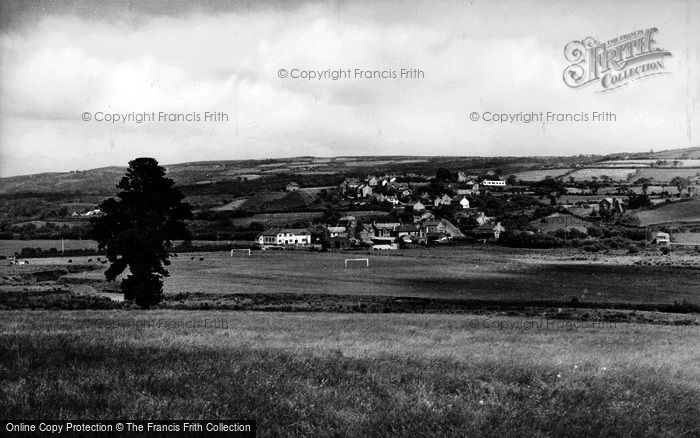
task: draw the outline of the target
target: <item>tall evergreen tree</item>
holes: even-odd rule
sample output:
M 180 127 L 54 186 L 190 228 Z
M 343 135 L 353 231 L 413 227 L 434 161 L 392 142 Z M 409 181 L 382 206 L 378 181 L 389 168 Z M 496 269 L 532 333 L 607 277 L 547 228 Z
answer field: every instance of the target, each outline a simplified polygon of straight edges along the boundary
M 99 207 L 103 214 L 91 220 L 91 237 L 97 241 L 100 249 L 105 249 L 110 265 L 105 274 L 107 281 L 113 281 L 129 267 L 130 274 L 121 281 L 121 289 L 126 300 L 134 301 L 138 305 L 145 308 L 153 306 L 162 300 L 163 277 L 170 275 L 166 268 L 170 263 L 169 258 L 173 240 L 178 239 L 191 240 L 191 235 L 185 224 L 185 220 L 192 219 L 191 206 L 183 201 L 184 195 L 174 187 L 173 180 L 165 176 L 166 170 L 153 158 L 138 158 L 131 161 L 125 175 L 117 185 L 120 190 L 114 198 L 110 198 L 102 202 Z

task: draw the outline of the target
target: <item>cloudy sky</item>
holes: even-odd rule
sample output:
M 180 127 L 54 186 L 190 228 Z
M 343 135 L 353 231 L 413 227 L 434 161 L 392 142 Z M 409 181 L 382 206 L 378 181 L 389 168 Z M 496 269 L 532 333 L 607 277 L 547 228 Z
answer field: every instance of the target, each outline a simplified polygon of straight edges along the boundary
M 351 2 L 169 1 L 42 1 L 0 0 L 0 176 L 120 165 L 137 156 L 154 156 L 164 163 L 218 159 L 352 155 L 565 155 L 697 146 L 700 123 L 700 6 L 695 1 L 520 1 Z M 594 86 L 571 90 L 562 80 L 565 44 L 591 36 L 601 41 L 656 26 L 656 45 L 673 53 L 664 59 L 666 74 L 645 78 L 613 92 L 597 93 Z M 616 114 L 616 122 L 501 124 L 469 120 L 472 112 L 533 112 L 583 113 L 611 111 Z M 229 114 L 228 122 L 188 122 L 114 123 L 82 120 L 82 113 L 142 113 L 151 111 L 186 114 L 219 111 Z M 349 69 L 373 70 L 422 69 L 423 79 L 383 79 L 305 80 L 279 77 L 278 71 Z

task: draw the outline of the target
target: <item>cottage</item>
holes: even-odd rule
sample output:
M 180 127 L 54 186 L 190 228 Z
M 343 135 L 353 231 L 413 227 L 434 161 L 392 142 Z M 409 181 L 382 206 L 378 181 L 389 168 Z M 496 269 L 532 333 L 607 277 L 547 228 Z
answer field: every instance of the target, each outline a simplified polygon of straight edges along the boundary
M 403 224 L 397 228 L 397 234 L 399 238 L 406 242 L 416 241 L 420 238 L 421 230 L 420 225 L 416 224 Z
M 397 234 L 397 230 L 401 224 L 399 223 L 373 223 L 372 226 L 374 233 L 373 233 L 375 237 L 395 237 Z
M 446 230 L 445 225 L 443 221 L 435 220 L 430 220 L 422 223 L 421 226 L 424 235 L 432 234 L 437 233 L 444 233 Z
M 342 226 L 335 227 L 326 227 L 323 238 L 323 244 L 325 248 L 332 249 L 341 249 L 346 248 L 349 244 L 349 236 L 347 228 Z
M 378 182 L 378 179 L 374 176 L 369 176 L 367 182 L 367 183 L 370 187 L 374 187 L 377 186 Z
M 373 189 L 369 185 L 363 184 L 358 188 L 357 196 L 362 198 L 366 198 L 371 196 L 373 192 Z
M 601 216 L 607 216 L 621 214 L 625 211 L 623 203 L 624 201 L 618 198 L 607 197 L 603 199 L 599 202 L 599 212 Z
M 655 239 L 655 243 L 659 245 L 670 245 L 671 242 L 669 233 L 661 232 L 657 232 L 656 235 Z
M 480 193 L 478 182 L 470 181 L 460 186 L 457 189 L 457 195 L 465 195 L 474 196 Z
M 475 229 L 473 232 L 475 238 L 484 240 L 493 239 L 498 240 L 500 236 L 500 233 L 504 232 L 506 228 L 504 228 L 499 221 L 495 226 L 491 224 L 484 224 Z
M 345 180 L 339 185 L 338 190 L 341 195 L 347 195 L 356 196 L 358 189 L 361 184 L 358 178 L 345 178 Z
M 347 227 L 352 227 L 356 226 L 357 222 L 357 220 L 355 216 L 349 215 L 348 216 L 344 216 L 339 219 L 338 220 L 338 226 Z
M 470 208 L 470 204 L 469 200 L 465 197 L 463 197 L 459 202 L 462 209 L 466 209 Z
M 306 229 L 271 229 L 264 232 L 260 235 L 257 238 L 258 243 L 263 246 L 268 245 L 281 245 L 302 246 L 311 244 L 311 233 Z
M 427 211 L 425 212 L 419 216 L 414 217 L 414 222 L 418 223 L 426 221 L 434 220 L 435 216 L 430 212 Z
M 445 194 L 436 198 L 434 201 L 434 207 L 439 207 L 440 205 L 444 205 L 448 206 L 451 205 L 452 199 L 451 197 Z
M 458 211 L 454 216 L 458 219 L 463 219 L 472 218 L 476 221 L 478 225 L 483 225 L 489 222 L 490 217 L 486 217 L 484 213 L 476 208 L 466 208 Z
M 372 238 L 374 235 L 374 230 L 372 226 L 363 224 L 360 224 L 357 228 L 355 234 L 360 242 L 366 244 L 372 244 Z

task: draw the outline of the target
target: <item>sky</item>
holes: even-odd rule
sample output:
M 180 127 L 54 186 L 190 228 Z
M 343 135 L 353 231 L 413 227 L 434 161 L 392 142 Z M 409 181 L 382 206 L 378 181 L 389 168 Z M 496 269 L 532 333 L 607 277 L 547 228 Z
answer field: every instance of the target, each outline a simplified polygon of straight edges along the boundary
M 700 146 L 700 1 L 429 1 L 283 2 L 257 1 L 38 1 L 0 0 L 0 177 L 31 173 L 76 170 L 125 164 L 137 156 L 151 156 L 166 164 L 192 161 L 309 156 L 372 155 L 492 155 L 511 156 L 599 154 Z M 572 89 L 563 82 L 563 72 L 570 64 L 563 51 L 567 43 L 592 37 L 600 41 L 654 27 L 656 46 L 672 53 L 663 58 L 663 72 L 602 93 L 599 84 Z M 614 113 L 613 121 L 506 123 L 484 121 L 485 113 L 508 114 L 549 112 L 564 114 Z M 419 69 L 423 75 L 412 79 L 384 78 L 303 79 L 289 77 L 305 71 L 344 70 L 394 71 L 399 76 L 401 69 Z M 154 112 L 201 118 L 197 121 L 108 122 L 106 114 L 141 114 Z M 224 112 L 228 120 L 202 121 L 206 112 Z

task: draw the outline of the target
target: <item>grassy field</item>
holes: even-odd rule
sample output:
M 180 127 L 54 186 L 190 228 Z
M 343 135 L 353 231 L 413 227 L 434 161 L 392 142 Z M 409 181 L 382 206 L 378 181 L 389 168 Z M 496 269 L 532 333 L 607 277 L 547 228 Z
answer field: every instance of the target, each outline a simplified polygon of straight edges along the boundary
M 644 210 L 636 212 L 640 220 L 642 226 L 663 223 L 690 222 L 700 222 L 700 199 L 694 199 L 690 201 L 673 203 L 651 210 Z
M 535 170 L 520 172 L 514 174 L 517 180 L 528 181 L 541 181 L 545 179 L 549 176 L 555 178 L 570 172 L 575 169 L 569 168 L 561 168 L 557 169 L 549 169 Z
M 0 417 L 8 419 L 69 419 L 114 418 L 153 419 L 182 418 L 221 419 L 257 419 L 260 436 L 574 436 L 697 436 L 700 404 L 700 328 L 625 324 L 593 327 L 537 326 L 529 319 L 423 315 L 362 315 L 219 312 L 135 311 L 3 312 L 0 324 Z
M 626 181 L 630 176 L 635 174 L 636 169 L 632 168 L 612 168 L 602 167 L 600 168 L 587 168 L 578 170 L 568 175 L 567 178 L 572 177 L 576 180 L 590 180 L 594 177 L 600 178 L 604 175 L 609 177 L 615 181 Z
M 568 302 L 575 298 L 580 302 L 599 303 L 669 303 L 685 301 L 700 305 L 696 287 L 700 282 L 699 256 L 685 255 L 676 257 L 677 266 L 661 265 L 675 259 L 660 256 L 645 265 L 632 263 L 645 260 L 644 255 L 627 258 L 625 264 L 611 265 L 606 256 L 581 256 L 589 260 L 572 260 L 578 257 L 550 258 L 547 252 L 464 246 L 459 247 L 407 250 L 389 253 L 325 253 L 302 251 L 253 251 L 250 257 L 242 252 L 230 257 L 228 252 L 180 254 L 169 268 L 171 276 L 165 279 L 165 294 L 170 295 L 186 293 L 201 293 L 213 296 L 227 294 L 269 294 L 273 293 L 353 295 L 496 301 L 555 301 Z M 70 274 L 65 278 L 79 282 L 103 280 L 103 267 L 97 270 Z M 371 261 L 368 269 L 361 262 L 344 269 L 344 259 L 367 256 Z M 65 263 L 65 258 L 31 260 L 31 266 L 44 263 L 50 265 Z M 88 258 L 74 258 L 73 263 L 86 263 Z M 30 269 L 21 266 L 14 269 Z
M 35 248 L 40 248 L 43 250 L 48 250 L 55 247 L 59 252 L 61 249 L 61 239 L 56 240 L 0 240 L 0 255 L 13 256 L 15 252 L 20 252 L 24 247 Z M 84 240 L 64 239 L 64 250 L 79 249 L 97 249 L 97 242 L 92 240 Z

